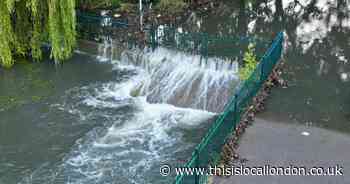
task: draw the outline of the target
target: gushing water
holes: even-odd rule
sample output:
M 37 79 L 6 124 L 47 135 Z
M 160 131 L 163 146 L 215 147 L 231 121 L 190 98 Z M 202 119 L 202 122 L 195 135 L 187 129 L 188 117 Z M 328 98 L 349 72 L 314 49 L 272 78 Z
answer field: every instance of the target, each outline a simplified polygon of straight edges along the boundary
M 215 112 L 220 112 L 233 91 L 238 81 L 237 74 L 237 63 L 229 64 L 214 58 L 210 58 L 205 62 L 198 56 L 193 56 L 161 48 L 152 53 L 145 50 L 130 50 L 123 52 L 120 61 L 113 61 L 115 70 L 118 74 L 118 81 L 112 81 L 101 84 L 94 84 L 69 90 L 62 98 L 62 103 L 53 105 L 52 108 L 75 115 L 83 122 L 101 124 L 85 136 L 79 139 L 62 161 L 54 167 L 44 166 L 38 169 L 29 176 L 25 177 L 21 183 L 70 183 L 77 184 L 116 183 L 153 184 L 170 183 L 174 177 L 160 177 L 159 168 L 162 163 L 174 165 L 184 163 L 178 160 L 185 160 L 189 157 L 194 147 L 202 138 L 216 116 Z M 100 55 L 98 59 L 103 62 L 110 61 L 115 56 L 109 55 L 113 46 L 106 44 L 100 47 Z
M 200 109 L 212 112 L 221 112 L 227 102 L 231 97 L 239 81 L 237 76 L 238 68 L 238 62 L 231 63 L 217 58 L 212 58 L 204 59 L 197 55 L 191 55 L 177 52 L 162 48 L 159 48 L 153 52 L 141 51 L 127 51 L 123 53 L 121 60 L 122 64 L 130 64 L 143 68 L 148 75 L 143 82 L 139 83 L 134 90 L 135 94 L 146 96 L 148 102 L 153 103 L 165 103 L 174 105 L 180 107 L 187 107 L 196 109 Z

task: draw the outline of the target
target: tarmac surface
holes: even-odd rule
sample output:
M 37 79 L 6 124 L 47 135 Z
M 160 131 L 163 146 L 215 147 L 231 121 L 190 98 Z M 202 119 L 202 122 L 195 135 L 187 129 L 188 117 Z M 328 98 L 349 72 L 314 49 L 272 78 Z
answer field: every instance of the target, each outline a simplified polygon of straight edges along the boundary
M 324 129 L 280 122 L 273 122 L 260 119 L 256 119 L 252 126 L 248 127 L 241 139 L 238 151 L 241 158 L 248 159 L 242 164 L 252 167 L 263 167 L 268 164 L 270 167 L 283 167 L 288 168 L 288 166 L 299 167 L 304 167 L 307 173 L 313 167 L 322 167 L 324 172 L 315 169 L 311 172 L 319 172 L 322 176 L 291 176 L 291 171 L 288 176 L 282 176 L 277 174 L 273 176 L 241 176 L 219 177 L 214 177 L 212 181 L 216 184 L 350 184 L 350 135 L 340 133 Z M 329 174 L 335 174 L 332 176 L 324 176 L 322 174 L 326 173 L 329 167 L 334 167 L 338 165 L 338 171 L 342 172 L 342 176 L 335 176 L 336 171 L 329 170 Z M 261 175 L 261 171 L 255 174 Z M 303 173 L 302 169 L 298 171 Z M 282 171 L 288 173 L 289 171 Z

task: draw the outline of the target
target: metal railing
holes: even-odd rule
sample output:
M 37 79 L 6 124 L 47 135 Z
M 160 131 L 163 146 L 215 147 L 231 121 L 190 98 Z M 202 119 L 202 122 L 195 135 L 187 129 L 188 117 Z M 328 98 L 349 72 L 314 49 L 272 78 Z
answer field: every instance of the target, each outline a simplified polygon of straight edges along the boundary
M 211 164 L 215 164 L 218 160 L 223 146 L 227 140 L 228 137 L 231 136 L 241 119 L 241 117 L 250 103 L 272 71 L 277 62 L 279 61 L 282 53 L 283 45 L 283 33 L 280 32 L 264 55 L 261 59 L 256 69 L 237 91 L 225 108 L 224 112 L 218 117 L 203 139 L 197 146 L 192 154 L 191 158 L 184 167 L 193 168 L 205 168 Z M 208 176 L 204 175 L 177 175 L 174 184 L 202 184 L 207 183 Z
M 163 26 L 153 27 L 152 25 L 148 31 L 147 41 L 150 46 L 154 49 L 158 47 L 158 46 L 175 48 L 182 51 L 189 52 L 200 55 L 205 58 L 212 56 L 217 57 L 221 57 L 232 58 L 238 56 L 243 56 L 243 53 L 247 47 L 248 44 L 252 43 L 255 45 L 255 49 L 259 58 L 259 53 L 263 53 L 269 43 L 265 40 L 254 36 L 235 36 L 215 35 L 206 33 L 196 32 L 192 32 L 186 31 L 181 28 L 176 28 L 167 26 Z

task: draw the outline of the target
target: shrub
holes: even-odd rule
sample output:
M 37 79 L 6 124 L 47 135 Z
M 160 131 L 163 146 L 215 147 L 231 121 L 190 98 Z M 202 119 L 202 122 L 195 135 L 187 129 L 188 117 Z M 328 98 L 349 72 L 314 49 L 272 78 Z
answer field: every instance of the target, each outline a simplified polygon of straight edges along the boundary
M 244 61 L 244 65 L 239 71 L 239 75 L 241 80 L 247 80 L 255 69 L 257 65 L 257 61 L 255 53 L 255 46 L 254 44 L 250 44 L 248 47 L 248 50 L 245 52 L 243 60 Z
M 132 12 L 136 10 L 137 10 L 137 4 L 127 3 L 121 3 L 120 6 L 120 11 L 128 13 Z
M 78 7 L 85 9 L 92 9 L 109 8 L 115 8 L 120 6 L 121 0 L 78 0 Z
M 187 4 L 183 1 L 185 0 L 159 0 L 158 4 L 157 4 L 156 8 L 164 12 L 173 14 L 178 13 L 182 11 L 186 5 Z

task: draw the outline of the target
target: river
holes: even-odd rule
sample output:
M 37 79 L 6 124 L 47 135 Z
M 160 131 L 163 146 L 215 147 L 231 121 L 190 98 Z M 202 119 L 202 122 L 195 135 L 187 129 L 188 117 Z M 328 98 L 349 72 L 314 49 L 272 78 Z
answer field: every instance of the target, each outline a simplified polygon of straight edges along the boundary
M 200 57 L 164 48 L 158 48 L 153 52 L 149 49 L 117 49 L 105 43 L 99 44 L 81 41 L 79 49 L 70 60 L 58 65 L 48 58 L 41 63 L 30 63 L 23 61 L 10 70 L 1 70 L 0 86 L 2 90 L 0 94 L 2 102 L 0 120 L 0 183 L 80 183 L 161 183 L 173 181 L 173 177 L 162 177 L 159 173 L 160 164 L 182 165 L 190 156 L 194 148 L 198 144 L 213 120 L 222 109 L 238 83 L 238 78 L 233 71 L 231 65 L 218 67 L 212 64 L 205 64 L 200 62 Z M 209 58 L 210 63 L 223 61 L 213 61 Z
M 49 58 L 40 63 L 19 62 L 12 70 L 0 69 L 0 184 L 73 183 L 150 183 L 154 184 L 172 181 L 172 177 L 161 177 L 158 172 L 160 163 L 181 164 L 189 158 L 192 151 L 222 107 L 215 107 L 226 100 L 237 84 L 237 76 L 225 67 L 218 70 L 198 63 L 198 58 L 163 48 L 151 53 L 140 50 L 119 50 L 117 54 L 106 53 L 106 44 L 99 45 L 100 49 L 87 43 L 81 43 L 79 51 L 68 61 L 56 66 Z M 225 35 L 256 35 L 262 38 L 270 38 L 275 32 L 284 31 L 287 37 L 284 58 L 286 62 L 284 76 L 289 84 L 288 88 L 275 88 L 267 105 L 267 111 L 261 115 L 265 118 L 325 128 L 350 133 L 350 78 L 349 53 L 350 37 L 349 4 L 344 0 L 318 0 L 301 2 L 296 5 L 294 1 L 284 0 L 237 2 L 225 1 L 214 11 L 208 14 L 198 14 L 186 24 L 190 30 Z M 178 65 L 179 60 L 187 65 Z

